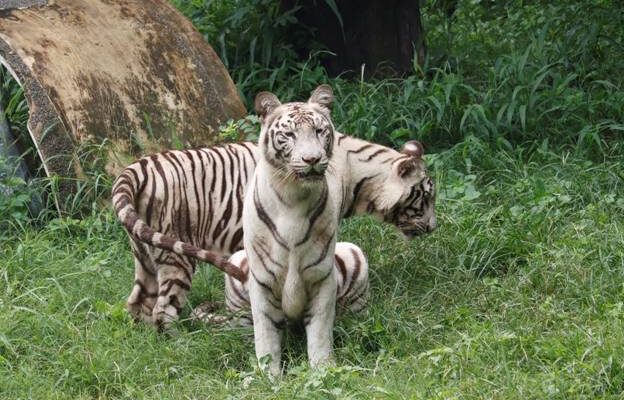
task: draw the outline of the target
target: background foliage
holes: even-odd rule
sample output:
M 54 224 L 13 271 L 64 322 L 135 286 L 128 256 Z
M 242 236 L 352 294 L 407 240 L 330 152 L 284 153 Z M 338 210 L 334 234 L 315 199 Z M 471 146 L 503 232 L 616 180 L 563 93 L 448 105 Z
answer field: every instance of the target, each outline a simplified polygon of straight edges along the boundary
M 333 118 L 340 131 L 396 147 L 412 137 L 425 142 L 430 170 L 438 185 L 439 230 L 424 238 L 404 243 L 391 228 L 364 218 L 346 221 L 340 237 L 361 245 L 371 261 L 372 298 L 370 311 L 338 321 L 335 331 L 338 368 L 310 372 L 305 366 L 303 339 L 289 334 L 287 342 L 288 375 L 274 383 L 255 368 L 248 332 L 181 322 L 175 337 L 160 336 L 147 327 L 132 324 L 122 307 L 132 282 L 131 256 L 122 230 L 110 212 L 99 207 L 98 198 L 110 190 L 110 180 L 98 175 L 83 184 L 82 196 L 69 200 L 88 215 L 82 220 L 29 215 L 25 205 L 33 187 L 18 181 L 12 195 L 0 199 L 0 398 L 259 398 L 611 398 L 619 398 L 624 388 L 624 235 L 624 169 L 622 162 L 624 94 L 620 60 L 624 59 L 624 10 L 616 1 L 458 1 L 451 16 L 452 1 L 426 0 L 422 8 L 429 52 L 425 66 L 400 79 L 348 80 L 328 77 L 319 61 L 330 54 L 309 41 L 310 57 L 299 60 L 292 48 L 306 38 L 285 36 L 285 27 L 297 23 L 293 10 L 281 10 L 276 0 L 173 0 L 220 54 L 249 106 L 256 91 L 272 90 L 284 100 L 304 99 L 318 83 L 329 82 L 337 92 Z M 200 270 L 189 303 L 222 298 L 221 277 L 210 269 Z M 26 114 L 19 89 L 5 79 L 2 94 L 13 99 L 7 114 L 18 132 Z M 258 122 L 254 118 L 225 125 L 223 138 L 254 137 Z M 15 182 L 5 173 L 3 184 Z

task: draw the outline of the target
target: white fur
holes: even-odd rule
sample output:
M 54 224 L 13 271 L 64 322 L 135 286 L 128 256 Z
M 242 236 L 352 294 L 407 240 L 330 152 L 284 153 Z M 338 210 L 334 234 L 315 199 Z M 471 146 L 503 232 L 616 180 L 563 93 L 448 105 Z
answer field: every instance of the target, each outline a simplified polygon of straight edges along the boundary
M 271 173 L 260 161 L 253 181 L 246 197 L 243 216 L 244 245 L 248 252 L 250 273 L 249 282 L 249 291 L 255 335 L 256 354 L 259 359 L 267 355 L 271 355 L 270 370 L 273 374 L 279 374 L 281 351 L 280 347 L 281 333 L 273 322 L 284 323 L 286 318 L 294 320 L 302 319 L 306 307 L 311 317 L 306 329 L 308 344 L 308 356 L 312 367 L 331 359 L 332 334 L 335 311 L 336 287 L 335 277 L 332 273 L 318 287 L 311 285 L 332 270 L 340 199 L 330 191 L 325 210 L 315 225 L 322 227 L 322 231 L 315 231 L 312 238 L 302 245 L 295 245 L 303 239 L 308 223 L 307 214 L 318 198 L 320 190 L 303 190 L 303 197 L 299 185 L 285 183 L 278 189 L 283 199 L 289 202 L 297 202 L 297 206 L 286 210 L 274 193 L 266 189 L 273 183 Z M 271 240 L 272 235 L 255 212 L 253 194 L 257 189 L 264 209 L 272 213 L 277 231 L 285 240 L 289 250 Z M 257 240 L 262 240 L 270 246 L 268 253 L 277 263 L 268 262 L 266 253 L 257 250 Z M 321 251 L 327 245 L 327 256 L 316 265 L 305 268 L 317 260 Z M 262 283 L 271 285 L 272 293 L 258 283 L 254 276 Z M 271 301 L 280 303 L 277 309 Z M 263 265 L 268 264 L 269 273 Z
M 306 332 L 308 355 L 311 367 L 331 361 L 336 298 L 336 278 L 333 273 L 334 264 L 333 260 L 339 218 L 341 198 L 337 192 L 328 190 L 329 178 L 337 179 L 334 174 L 312 181 L 293 178 L 289 171 L 301 171 L 301 161 L 309 155 L 313 155 L 323 162 L 327 162 L 330 156 L 326 144 L 333 142 L 316 132 L 319 126 L 329 124 L 329 134 L 333 136 L 333 128 L 328 118 L 320 112 L 318 107 L 300 103 L 277 107 L 272 116 L 277 116 L 297 112 L 297 107 L 312 113 L 313 123 L 308 120 L 301 123 L 286 118 L 285 124 L 291 124 L 284 129 L 292 129 L 297 136 L 291 143 L 290 155 L 288 159 L 279 158 L 273 146 L 266 141 L 270 124 L 263 123 L 260 139 L 261 156 L 245 198 L 243 213 L 244 244 L 249 260 L 249 294 L 253 320 L 256 355 L 259 360 L 268 355 L 270 372 L 275 375 L 280 374 L 281 344 L 281 327 L 288 320 L 303 320 Z M 313 220 L 314 210 L 322 210 Z
M 337 313 L 348 310 L 354 312 L 361 311 L 365 306 L 368 296 L 369 285 L 368 278 L 368 262 L 361 248 L 350 242 L 336 242 L 334 272 L 337 284 Z M 228 311 L 238 317 L 234 321 L 235 325 L 247 325 L 251 320 L 249 305 L 249 279 L 242 282 L 226 275 L 225 284 L 225 301 Z M 246 270 L 248 261 L 245 250 L 240 250 L 232 255 L 229 259 L 231 263 Z M 194 312 L 198 319 L 204 319 L 203 315 L 207 314 L 200 307 Z M 214 314 L 205 319 L 212 321 Z M 227 318 L 220 316 L 223 320 Z

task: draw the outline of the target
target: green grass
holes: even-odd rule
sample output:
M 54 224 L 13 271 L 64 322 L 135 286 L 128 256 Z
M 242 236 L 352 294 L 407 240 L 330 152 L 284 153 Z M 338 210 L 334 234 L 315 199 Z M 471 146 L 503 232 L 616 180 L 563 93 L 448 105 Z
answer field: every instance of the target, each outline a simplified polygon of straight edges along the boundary
M 256 370 L 250 331 L 198 325 L 187 320 L 178 323 L 175 336 L 156 334 L 151 328 L 131 322 L 123 307 L 132 283 L 131 255 L 123 231 L 109 212 L 95 212 L 85 220 L 57 219 L 40 228 L 15 228 L 4 235 L 0 255 L 0 398 L 7 398 L 237 398 L 536 398 L 620 398 L 624 385 L 624 258 L 623 183 L 624 166 L 609 159 L 596 163 L 571 155 L 536 150 L 532 155 L 493 151 L 479 141 L 438 154 L 430 160 L 439 183 L 439 229 L 429 236 L 410 242 L 402 241 L 391 227 L 361 217 L 345 222 L 340 238 L 362 245 L 371 263 L 372 300 L 366 313 L 341 319 L 335 327 L 336 368 L 311 372 L 305 365 L 304 338 L 291 333 L 286 340 L 287 375 L 274 383 Z M 202 268 L 195 280 L 190 304 L 222 298 L 221 275 L 212 269 Z

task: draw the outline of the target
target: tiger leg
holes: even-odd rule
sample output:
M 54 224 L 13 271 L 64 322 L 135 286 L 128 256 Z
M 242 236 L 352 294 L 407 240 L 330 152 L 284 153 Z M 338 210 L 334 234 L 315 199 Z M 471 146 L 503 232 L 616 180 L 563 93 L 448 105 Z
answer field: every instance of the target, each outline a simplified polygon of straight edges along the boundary
M 253 273 L 249 275 L 249 295 L 251 306 L 253 321 L 255 350 L 258 361 L 262 361 L 268 356 L 268 364 L 269 372 L 274 376 L 279 376 L 281 372 L 281 347 L 283 330 L 286 323 L 286 319 L 281 307 L 281 300 L 276 298 L 274 294 L 267 284 L 257 280 Z
M 160 265 L 157 272 L 158 290 L 158 297 L 152 313 L 152 322 L 160 329 L 165 329 L 169 327 L 171 323 L 178 319 L 180 313 L 187 300 L 187 293 L 191 288 L 192 278 L 195 268 L 195 262 L 185 257 L 181 257 L 176 255 L 171 255 L 167 260 Z
M 127 301 L 127 309 L 136 321 L 152 322 L 152 311 L 155 304 L 158 293 L 158 285 L 156 277 L 156 269 L 148 253 L 145 245 L 136 243 L 131 239 L 131 246 L 134 254 L 135 274 L 134 286 Z
M 339 242 L 336 244 L 335 257 L 335 262 L 337 286 L 337 307 L 339 312 L 349 311 L 354 312 L 361 311 L 366 305 L 369 293 L 368 262 L 361 248 L 349 242 Z
M 303 321 L 305 327 L 308 357 L 311 367 L 315 367 L 333 363 L 333 331 L 336 313 L 336 275 L 331 264 L 331 258 L 327 262 L 328 272 L 326 276 L 322 278 L 320 282 L 315 282 L 312 287 L 312 293 L 309 294 L 309 302 L 305 311 Z
M 244 326 L 252 326 L 253 322 L 251 314 L 248 283 L 248 260 L 244 250 L 240 250 L 232 255 L 229 260 L 233 264 L 239 267 L 245 273 L 245 280 L 242 282 L 228 275 L 225 276 L 225 302 L 227 310 L 236 315 L 233 321 L 233 325 Z

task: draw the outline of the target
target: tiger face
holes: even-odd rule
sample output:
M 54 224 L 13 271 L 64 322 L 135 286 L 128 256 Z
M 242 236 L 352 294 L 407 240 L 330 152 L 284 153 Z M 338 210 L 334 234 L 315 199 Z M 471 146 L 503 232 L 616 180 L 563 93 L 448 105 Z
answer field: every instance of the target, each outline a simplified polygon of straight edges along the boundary
M 407 196 L 398 203 L 394 214 L 392 223 L 398 227 L 404 235 L 408 238 L 431 232 L 437 227 L 436 217 L 434 208 L 435 202 L 435 189 L 433 179 L 426 177 L 417 184 L 411 186 Z
M 393 175 L 399 179 L 394 182 L 400 188 L 400 194 L 396 202 L 385 216 L 385 220 L 393 224 L 408 238 L 431 232 L 436 229 L 437 225 L 435 211 L 435 185 L 432 179 L 427 175 L 422 156 L 424 152 L 422 144 L 416 141 L 410 141 L 405 144 L 402 150 L 402 156 L 393 167 Z
M 255 108 L 261 120 L 261 132 L 259 142 L 264 158 L 271 165 L 283 176 L 303 181 L 315 181 L 323 178 L 332 155 L 334 140 L 334 128 L 330 118 L 330 106 L 333 100 L 333 91 L 328 85 L 321 85 L 312 94 L 307 103 L 297 102 L 281 104 L 276 96 L 268 92 L 262 92 L 257 95 L 255 101 Z

